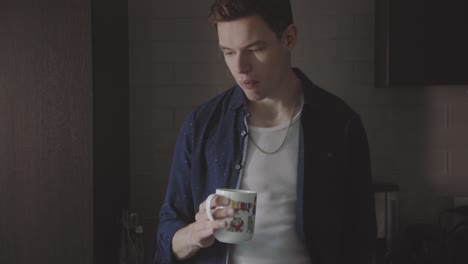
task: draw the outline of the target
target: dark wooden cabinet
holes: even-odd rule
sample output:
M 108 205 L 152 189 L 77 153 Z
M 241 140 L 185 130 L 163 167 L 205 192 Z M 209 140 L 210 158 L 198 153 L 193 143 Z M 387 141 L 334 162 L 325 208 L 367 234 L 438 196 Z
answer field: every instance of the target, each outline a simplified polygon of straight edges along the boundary
M 408 1 L 376 0 L 375 25 L 375 81 L 377 87 L 399 86 L 450 85 L 463 85 L 468 84 L 468 27 L 468 2 L 464 0 L 416 0 Z

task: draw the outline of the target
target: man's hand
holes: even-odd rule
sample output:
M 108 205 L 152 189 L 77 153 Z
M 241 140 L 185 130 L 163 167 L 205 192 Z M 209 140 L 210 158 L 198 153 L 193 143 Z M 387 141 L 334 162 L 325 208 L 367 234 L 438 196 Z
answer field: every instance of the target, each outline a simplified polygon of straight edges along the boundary
M 199 206 L 199 210 L 195 217 L 195 222 L 185 227 L 178 230 L 175 234 L 172 241 L 172 250 L 177 259 L 181 260 L 189 258 L 195 254 L 199 249 L 209 247 L 214 243 L 215 239 L 213 235 L 216 230 L 219 229 L 225 228 L 227 224 L 224 218 L 231 216 L 235 213 L 232 208 L 213 209 L 222 206 L 227 206 L 229 203 L 229 199 L 221 196 L 216 196 L 212 201 L 212 214 L 215 221 L 210 221 L 207 216 L 206 209 L 206 200 Z

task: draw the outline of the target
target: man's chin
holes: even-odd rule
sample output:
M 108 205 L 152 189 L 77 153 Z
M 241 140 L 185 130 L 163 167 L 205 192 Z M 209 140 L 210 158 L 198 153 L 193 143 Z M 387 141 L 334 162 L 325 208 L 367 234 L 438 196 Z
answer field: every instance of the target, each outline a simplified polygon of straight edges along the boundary
M 246 96 L 249 101 L 260 101 L 264 99 L 266 98 L 262 95 L 258 93 L 254 93 L 251 91 L 245 91 L 244 89 L 244 92 Z

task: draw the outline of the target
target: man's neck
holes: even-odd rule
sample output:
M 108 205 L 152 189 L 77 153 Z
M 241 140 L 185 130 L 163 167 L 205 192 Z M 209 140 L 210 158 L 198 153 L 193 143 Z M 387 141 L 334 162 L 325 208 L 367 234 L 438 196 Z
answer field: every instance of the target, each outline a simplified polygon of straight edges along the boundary
M 287 122 L 300 110 L 301 98 L 301 83 L 294 73 L 292 73 L 285 83 L 282 88 L 278 90 L 277 94 L 259 101 L 248 101 L 249 117 L 249 125 L 260 127 L 273 127 Z

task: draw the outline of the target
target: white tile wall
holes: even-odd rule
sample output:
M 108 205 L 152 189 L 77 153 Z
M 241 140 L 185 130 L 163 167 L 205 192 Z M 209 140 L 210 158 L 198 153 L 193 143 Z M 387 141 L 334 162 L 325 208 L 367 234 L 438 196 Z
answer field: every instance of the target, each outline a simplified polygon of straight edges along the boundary
M 199 17 L 195 17 L 179 18 L 175 17 L 161 18 L 154 18 L 151 23 L 153 30 L 151 34 L 152 39 L 156 41 L 182 41 L 189 42 L 188 44 L 198 41 L 207 41 L 216 42 L 217 38 L 216 33 L 211 26 L 207 26 L 207 19 L 204 15 Z

